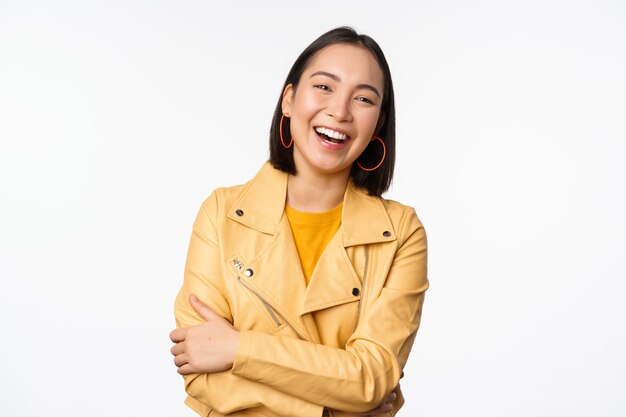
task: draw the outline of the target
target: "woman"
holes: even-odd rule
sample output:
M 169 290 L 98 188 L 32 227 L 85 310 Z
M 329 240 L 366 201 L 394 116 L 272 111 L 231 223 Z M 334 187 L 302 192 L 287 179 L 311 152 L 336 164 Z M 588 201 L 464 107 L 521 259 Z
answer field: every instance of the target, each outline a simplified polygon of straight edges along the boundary
M 404 402 L 398 384 L 419 324 L 424 294 L 427 288 L 425 231 L 412 208 L 379 197 L 389 187 L 393 174 L 395 146 L 395 120 L 393 87 L 386 59 L 375 41 L 348 28 L 339 28 L 324 34 L 303 51 L 288 75 L 274 115 L 270 135 L 270 161 L 245 185 L 215 190 L 204 203 L 194 223 L 183 284 L 175 302 L 177 329 L 172 332 L 174 362 L 185 379 L 188 405 L 202 416 L 236 415 L 298 416 L 395 414 Z

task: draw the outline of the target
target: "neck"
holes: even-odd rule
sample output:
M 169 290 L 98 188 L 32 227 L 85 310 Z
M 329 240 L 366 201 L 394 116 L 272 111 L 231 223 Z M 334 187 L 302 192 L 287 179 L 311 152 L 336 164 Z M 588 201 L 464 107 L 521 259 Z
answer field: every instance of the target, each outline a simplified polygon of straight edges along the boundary
M 297 176 L 290 175 L 288 179 L 287 194 L 287 204 L 296 210 L 306 212 L 325 212 L 339 205 L 343 200 L 349 179 L 349 169 L 344 172 L 330 175 L 321 175 L 317 173 L 306 172 L 305 170 L 298 170 Z

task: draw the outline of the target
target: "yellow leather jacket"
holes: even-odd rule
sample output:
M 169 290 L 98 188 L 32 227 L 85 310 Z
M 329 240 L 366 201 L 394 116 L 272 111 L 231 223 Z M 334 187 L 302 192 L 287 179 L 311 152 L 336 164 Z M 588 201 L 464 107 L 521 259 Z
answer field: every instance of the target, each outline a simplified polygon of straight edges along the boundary
M 287 219 L 283 214 L 286 196 L 287 175 L 266 163 L 255 177 L 245 185 L 215 190 L 203 204 L 195 221 L 188 254 L 183 285 L 174 303 L 177 327 L 195 326 L 203 321 L 189 305 L 188 297 L 191 292 L 241 331 L 240 342 L 232 370 L 211 374 L 185 375 L 186 404 L 203 416 L 286 416 L 319 417 L 323 415 L 346 416 L 376 408 L 398 384 L 418 328 L 425 291 L 428 287 L 426 264 L 427 245 L 425 232 L 413 209 L 390 200 L 368 196 L 365 191 L 350 184 L 345 193 L 341 225 L 319 260 L 307 287 Z M 399 394 L 393 408 L 397 411 L 405 401 Z M 324 412 L 324 407 L 345 412 Z

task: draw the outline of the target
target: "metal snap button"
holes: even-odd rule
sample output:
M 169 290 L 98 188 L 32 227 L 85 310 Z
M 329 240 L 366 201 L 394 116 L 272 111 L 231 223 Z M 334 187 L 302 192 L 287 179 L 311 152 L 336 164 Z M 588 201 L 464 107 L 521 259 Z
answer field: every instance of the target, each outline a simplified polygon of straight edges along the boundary
M 356 287 L 352 289 L 352 293 L 354 296 L 358 296 L 360 292 L 358 288 L 357 289 Z
M 389 231 L 384 231 L 383 234 L 384 237 L 389 237 L 391 236 L 391 232 Z
M 244 275 L 247 277 L 251 277 L 254 273 L 255 272 L 251 269 L 249 268 L 244 271 Z
M 244 214 L 243 210 L 239 209 L 238 208 L 235 212 L 236 215 L 241 217 L 241 216 L 245 215 Z

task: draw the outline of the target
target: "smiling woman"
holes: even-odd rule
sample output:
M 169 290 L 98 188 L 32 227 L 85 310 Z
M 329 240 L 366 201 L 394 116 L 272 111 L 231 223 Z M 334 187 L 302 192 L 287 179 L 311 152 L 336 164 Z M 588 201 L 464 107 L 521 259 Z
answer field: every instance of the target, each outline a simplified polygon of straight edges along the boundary
M 392 181 L 395 151 L 395 116 L 392 80 L 386 60 L 376 41 L 349 28 L 338 28 L 319 37 L 298 57 L 286 79 L 274 114 L 270 136 L 270 160 L 249 183 L 239 186 L 215 190 L 203 204 L 194 223 L 183 285 L 176 299 L 175 311 L 178 328 L 170 333 L 175 366 L 185 378 L 188 405 L 203 416 L 250 416 L 395 415 L 404 402 L 399 382 L 419 325 L 424 294 L 427 289 L 425 231 L 412 208 L 380 197 Z

